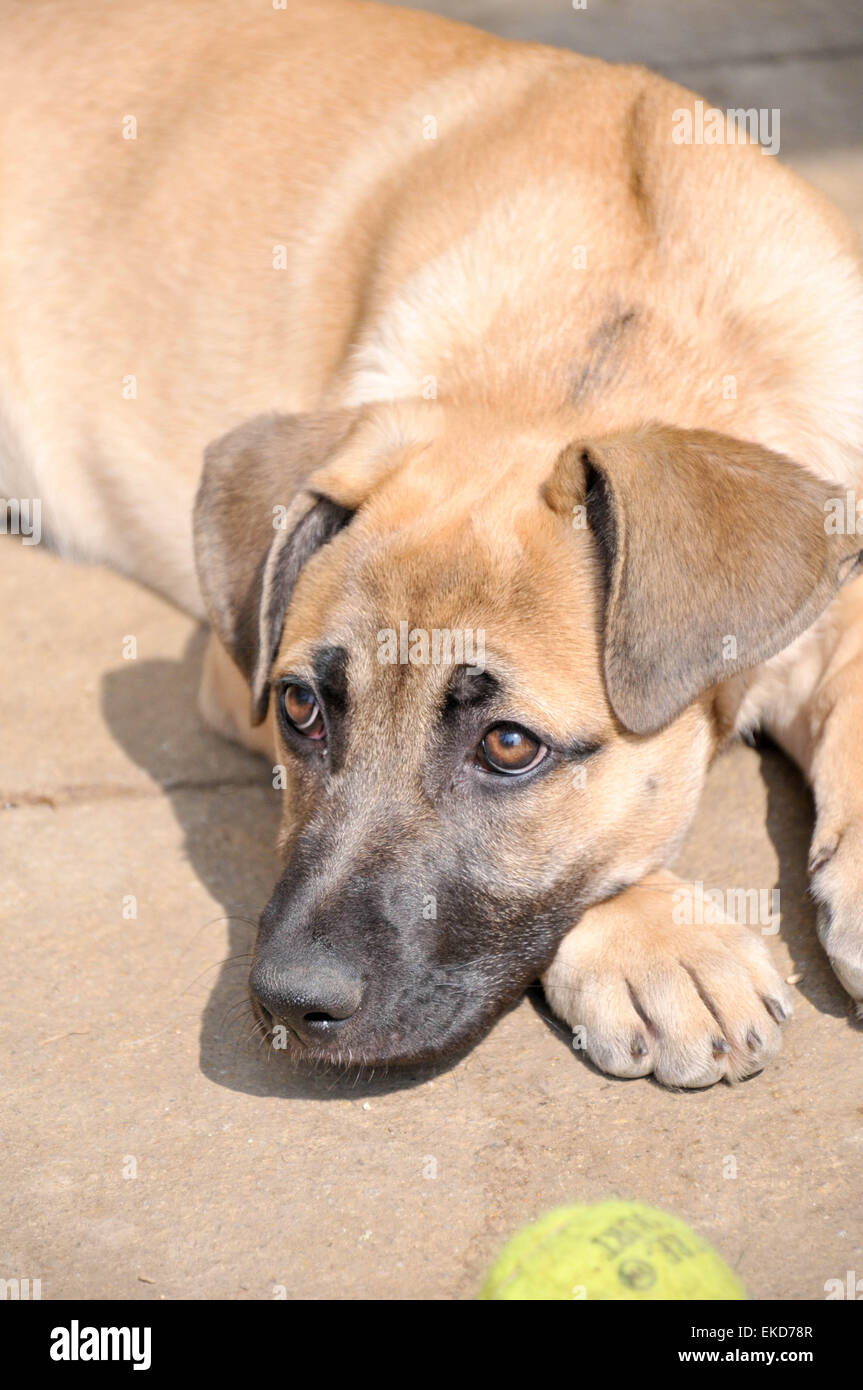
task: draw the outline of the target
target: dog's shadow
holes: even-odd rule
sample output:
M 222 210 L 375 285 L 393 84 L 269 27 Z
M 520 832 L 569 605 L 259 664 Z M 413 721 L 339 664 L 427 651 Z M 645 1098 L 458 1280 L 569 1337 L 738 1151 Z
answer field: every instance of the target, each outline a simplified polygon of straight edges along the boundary
M 186 855 L 195 874 L 223 911 L 205 921 L 188 923 L 188 940 L 205 931 L 221 942 L 221 928 L 227 920 L 228 941 L 201 1018 L 200 1064 L 205 1076 L 221 1086 L 255 1095 L 322 1099 L 352 1098 L 415 1086 L 458 1063 L 459 1056 L 438 1067 L 408 1067 L 388 1071 L 334 1070 L 297 1067 L 257 1035 L 248 998 L 247 979 L 258 914 L 268 900 L 279 871 L 275 847 L 279 813 L 279 793 L 272 788 L 272 770 L 264 760 L 224 741 L 204 726 L 197 712 L 196 697 L 208 630 L 201 625 L 192 635 L 180 660 L 135 660 L 105 674 L 102 683 L 102 712 L 111 733 L 128 755 L 162 787 L 183 832 Z M 197 980 L 190 973 L 166 984 L 188 1002 L 213 978 L 209 973 Z M 165 931 L 177 932 L 176 924 L 165 922 Z
M 766 790 L 766 831 L 775 851 L 778 863 L 777 882 L 781 923 L 780 934 L 792 957 L 794 985 L 820 1012 L 847 1019 L 851 1027 L 857 1027 L 849 998 L 834 973 L 817 937 L 815 905 L 808 890 L 807 864 L 814 821 L 814 807 L 810 793 L 798 769 L 767 737 L 759 739 L 760 774 Z

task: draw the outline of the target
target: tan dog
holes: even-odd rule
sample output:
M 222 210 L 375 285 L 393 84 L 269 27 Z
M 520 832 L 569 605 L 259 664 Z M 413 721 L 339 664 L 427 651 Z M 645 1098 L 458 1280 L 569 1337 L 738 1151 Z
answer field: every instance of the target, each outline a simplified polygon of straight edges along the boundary
M 363 1063 L 442 1056 L 468 1044 L 540 974 L 553 1009 L 583 1031 L 587 1054 L 605 1070 L 693 1087 L 755 1071 L 775 1052 L 790 1003 L 761 938 L 740 924 L 686 925 L 676 920 L 669 863 L 687 830 L 711 757 L 732 735 L 761 723 L 800 761 L 818 806 L 812 860 L 821 939 L 845 988 L 863 1000 L 863 794 L 860 790 L 863 608 L 856 527 L 828 523 L 863 480 L 863 278 L 850 229 L 812 191 L 751 144 L 678 144 L 672 130 L 693 97 L 643 71 L 501 40 L 423 15 L 340 0 L 298 0 L 282 12 L 251 2 L 111 7 L 6 3 L 0 261 L 0 480 L 6 498 L 40 496 L 48 534 L 70 554 L 111 562 L 201 613 L 190 520 L 204 445 L 231 429 L 208 453 L 194 520 L 200 585 L 217 636 L 206 665 L 201 706 L 211 724 L 285 764 L 284 874 L 262 919 L 251 980 L 262 1028 L 282 1028 L 296 1054 Z

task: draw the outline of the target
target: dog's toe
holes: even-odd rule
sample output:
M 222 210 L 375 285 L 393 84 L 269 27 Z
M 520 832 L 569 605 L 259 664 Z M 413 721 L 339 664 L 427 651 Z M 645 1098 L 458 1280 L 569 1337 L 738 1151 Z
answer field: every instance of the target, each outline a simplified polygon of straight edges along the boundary
M 564 993 L 569 993 L 566 1007 L 568 1020 L 578 1019 L 573 1028 L 573 1045 L 576 1050 L 583 1051 L 593 1064 L 606 1073 L 623 1078 L 635 1078 L 649 1074 L 654 1070 L 655 1059 L 653 1047 L 655 1036 L 649 1022 L 638 1013 L 628 990 L 626 981 L 622 976 L 604 972 L 587 971 L 583 975 L 578 972 L 568 975 L 568 981 L 559 981 L 555 997 L 560 1001 Z

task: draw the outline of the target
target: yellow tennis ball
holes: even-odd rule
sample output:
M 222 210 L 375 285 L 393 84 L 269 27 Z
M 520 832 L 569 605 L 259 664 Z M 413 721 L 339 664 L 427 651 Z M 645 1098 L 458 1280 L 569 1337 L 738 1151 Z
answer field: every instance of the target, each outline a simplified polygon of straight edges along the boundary
M 644 1204 L 610 1199 L 600 1204 L 559 1207 L 517 1233 L 503 1248 L 478 1297 L 483 1300 L 745 1300 L 745 1288 L 717 1253 L 679 1218 Z

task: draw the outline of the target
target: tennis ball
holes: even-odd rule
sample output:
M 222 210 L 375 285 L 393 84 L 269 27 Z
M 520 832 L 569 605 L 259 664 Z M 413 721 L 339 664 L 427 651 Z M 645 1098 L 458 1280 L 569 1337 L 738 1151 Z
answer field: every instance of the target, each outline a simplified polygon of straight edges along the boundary
M 482 1300 L 739 1300 L 747 1298 L 743 1286 L 717 1253 L 679 1218 L 640 1203 L 612 1199 L 598 1204 L 559 1207 L 518 1232 L 503 1249 L 478 1296 Z

